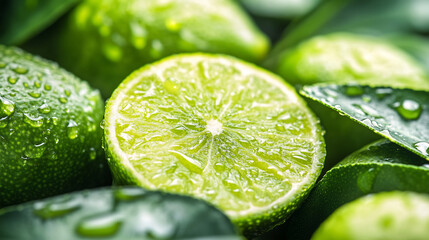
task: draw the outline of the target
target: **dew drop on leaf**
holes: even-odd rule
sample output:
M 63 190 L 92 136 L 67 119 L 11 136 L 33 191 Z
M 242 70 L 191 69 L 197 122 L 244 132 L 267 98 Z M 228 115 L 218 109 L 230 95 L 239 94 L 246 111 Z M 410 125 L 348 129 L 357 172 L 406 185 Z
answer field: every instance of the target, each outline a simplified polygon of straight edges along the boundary
M 422 153 L 422 154 L 427 155 L 429 154 L 429 143 L 427 142 L 418 142 L 414 144 L 414 147 Z
M 400 116 L 407 120 L 415 120 L 419 118 L 421 114 L 422 110 L 422 107 L 417 101 L 407 99 L 399 102 L 395 102 L 393 105 L 394 109 L 400 114 Z
M 79 235 L 87 237 L 105 237 L 114 235 L 119 229 L 121 225 L 122 221 L 120 217 L 116 214 L 107 214 L 105 215 L 98 216 L 87 219 L 85 219 L 78 223 L 76 230 Z

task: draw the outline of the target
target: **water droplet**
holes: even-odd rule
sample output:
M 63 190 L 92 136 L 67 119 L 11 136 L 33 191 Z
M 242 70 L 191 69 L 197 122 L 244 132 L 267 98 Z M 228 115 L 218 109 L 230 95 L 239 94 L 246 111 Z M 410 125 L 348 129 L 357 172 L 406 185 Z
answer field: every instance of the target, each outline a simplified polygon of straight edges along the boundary
M 41 127 L 43 124 L 43 117 L 41 116 L 34 116 L 30 114 L 26 113 L 24 114 L 25 118 L 24 121 L 28 124 L 33 127 Z
M 51 85 L 47 84 L 45 84 L 44 87 L 45 90 L 50 91 L 52 89 Z
M 170 80 L 166 80 L 164 83 L 164 87 L 169 93 L 177 95 L 179 93 L 179 89 L 178 85 L 173 82 Z
M 9 78 L 8 76 L 8 82 L 11 84 L 16 84 L 16 83 L 18 80 L 18 78 L 10 76 Z
M 76 210 L 80 208 L 81 206 L 81 202 L 77 199 L 65 199 L 60 201 L 54 202 L 46 202 L 44 201 L 40 202 L 36 202 L 33 206 L 33 213 L 39 217 L 43 219 L 49 219 L 63 216 Z
M 97 153 L 95 149 L 94 148 L 90 148 L 89 151 L 89 155 L 91 160 L 94 160 L 96 157 Z
M 5 128 L 8 124 L 8 120 L 7 122 L 8 118 L 9 117 L 2 117 L 4 118 L 0 118 L 0 128 Z
M 41 87 L 41 83 L 39 81 L 35 81 L 34 84 L 34 85 L 36 88 L 40 88 Z
M 10 100 L 9 100 L 5 98 L 0 97 L 0 108 L 1 112 L 5 114 L 6 116 L 10 116 L 15 110 L 15 103 Z
M 218 173 L 224 172 L 226 168 L 224 164 L 219 162 L 218 162 L 213 166 L 215 170 L 215 171 L 220 172 Z
M 67 128 L 68 135 L 69 139 L 73 139 L 72 140 L 77 138 L 79 133 L 78 124 L 73 120 L 69 120 L 69 122 Z
M 13 71 L 18 74 L 24 74 L 28 73 L 28 68 L 22 67 L 23 66 L 19 66 L 14 68 L 13 67 Z
M 54 125 L 58 125 L 59 121 L 60 120 L 56 117 L 52 117 L 51 119 Z
M 374 182 L 377 176 L 378 172 L 379 171 L 373 168 L 370 168 L 368 171 L 358 176 L 357 181 L 357 185 L 362 192 L 366 194 L 370 192 L 372 190 Z
M 68 97 L 71 95 L 71 91 L 69 90 L 64 90 L 65 95 Z
M 345 90 L 345 94 L 349 96 L 360 96 L 364 93 L 364 89 L 361 86 L 357 85 L 348 85 L 350 86 L 346 86 Z
M 26 157 L 36 159 L 42 157 L 46 149 L 46 144 L 44 141 L 43 143 L 37 144 L 33 146 L 28 147 L 24 153 Z
M 393 107 L 404 119 L 409 120 L 415 120 L 419 118 L 421 114 L 422 110 L 422 107 L 417 101 L 407 99 L 400 102 L 394 102 Z
M 121 217 L 116 214 L 108 214 L 86 219 L 78 223 L 77 230 L 76 228 L 78 234 L 85 237 L 105 237 L 114 235 L 119 229 L 121 225 L 122 221 Z
M 113 62 L 117 62 L 121 60 L 122 58 L 123 53 L 121 47 L 113 43 L 106 43 L 108 44 L 104 44 L 102 49 L 105 57 L 109 60 Z
M 30 92 L 27 94 L 34 98 L 40 98 L 41 97 L 41 93 L 35 92 Z
M 380 99 L 380 100 L 391 94 L 393 90 L 389 88 L 377 88 L 375 92 L 378 99 Z
M 41 105 L 38 109 L 39 112 L 42 113 L 49 113 L 51 110 L 49 106 L 45 103 Z
M 69 100 L 65 97 L 60 97 L 59 100 L 61 103 L 67 103 L 68 101 Z
M 137 199 L 142 197 L 147 194 L 146 193 L 145 190 L 135 187 L 133 188 L 122 188 L 115 191 L 115 198 L 118 200 L 123 200 L 127 201 L 128 200 L 132 200 Z
M 427 155 L 429 154 L 429 143 L 427 142 L 417 142 L 419 143 L 415 143 L 414 146 L 417 150 L 419 150 L 422 154 Z
M 286 131 L 286 129 L 284 125 L 282 124 L 276 124 L 275 128 L 277 131 L 281 131 L 282 132 Z

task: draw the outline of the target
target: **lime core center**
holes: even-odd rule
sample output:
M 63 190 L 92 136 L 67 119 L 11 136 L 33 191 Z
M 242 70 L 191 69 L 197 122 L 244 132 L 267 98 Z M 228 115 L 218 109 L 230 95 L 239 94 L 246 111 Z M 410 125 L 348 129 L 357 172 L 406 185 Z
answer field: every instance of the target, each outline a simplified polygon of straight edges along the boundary
M 223 129 L 223 125 L 217 120 L 212 119 L 207 121 L 206 129 L 210 132 L 211 132 L 213 136 L 219 135 L 222 131 Z

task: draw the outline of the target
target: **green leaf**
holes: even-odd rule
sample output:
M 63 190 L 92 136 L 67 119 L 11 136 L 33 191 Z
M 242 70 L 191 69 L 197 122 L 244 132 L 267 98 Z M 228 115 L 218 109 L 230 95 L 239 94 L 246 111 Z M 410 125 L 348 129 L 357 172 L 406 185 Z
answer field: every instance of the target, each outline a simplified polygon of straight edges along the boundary
M 51 240 L 58 239 L 67 240 L 95 238 L 100 239 L 212 239 L 239 240 L 243 238 L 236 233 L 235 228 L 230 221 L 222 212 L 202 201 L 185 196 L 156 192 L 146 191 L 137 187 L 124 187 L 122 188 L 105 188 L 72 193 L 43 200 L 10 207 L 0 210 L 0 239 L 38 239 Z
M 0 12 L 0 43 L 7 45 L 16 45 L 22 43 L 47 27 L 60 17 L 80 0 L 7 0 L 2 2 L 2 6 Z
M 410 191 L 422 193 L 429 193 L 429 171 L 428 164 L 426 160 L 387 140 L 380 140 L 352 154 L 326 173 L 323 177 L 316 185 L 304 203 L 285 223 L 275 230 L 261 238 L 261 240 L 276 239 L 289 239 L 294 240 L 309 239 L 313 233 L 325 219 L 333 213 L 339 207 L 358 198 L 369 194 L 387 191 Z
M 319 102 L 360 123 L 390 140 L 429 160 L 429 92 L 406 89 L 396 89 L 385 87 L 374 87 L 355 85 L 315 85 L 311 86 L 305 86 L 300 93 L 309 98 Z M 360 137 L 358 136 L 349 136 L 352 137 Z

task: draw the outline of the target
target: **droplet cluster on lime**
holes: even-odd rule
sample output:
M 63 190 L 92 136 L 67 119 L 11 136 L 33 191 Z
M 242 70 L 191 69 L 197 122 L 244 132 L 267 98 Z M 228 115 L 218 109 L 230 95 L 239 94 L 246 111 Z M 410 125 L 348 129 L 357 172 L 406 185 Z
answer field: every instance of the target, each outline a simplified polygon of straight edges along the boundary
M 107 103 L 105 117 L 105 148 L 115 181 L 121 184 L 134 184 L 150 189 L 156 189 L 190 195 L 209 201 L 222 210 L 248 235 L 261 233 L 283 222 L 305 197 L 315 182 L 322 169 L 325 155 L 325 148 L 322 133 L 318 120 L 291 86 L 275 75 L 248 63 L 228 56 L 201 54 L 185 54 L 170 57 L 137 70 L 121 83 Z
M 110 176 L 101 146 L 102 131 L 98 126 L 103 116 L 103 103 L 99 92 L 91 89 L 88 85 L 54 64 L 43 59 L 35 57 L 16 48 L 0 46 L 0 172 L 2 176 L 0 180 L 0 207 L 89 187 L 101 186 L 108 183 Z

